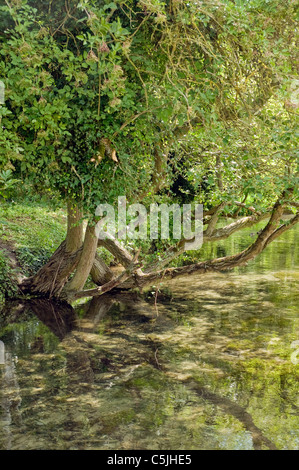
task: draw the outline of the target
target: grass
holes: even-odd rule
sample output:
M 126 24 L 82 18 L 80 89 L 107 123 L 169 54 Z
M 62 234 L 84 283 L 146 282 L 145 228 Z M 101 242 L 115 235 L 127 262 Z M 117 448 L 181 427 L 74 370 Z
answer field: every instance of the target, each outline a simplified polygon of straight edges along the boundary
M 17 259 L 25 275 L 31 275 L 43 265 L 63 240 L 66 234 L 66 212 L 61 208 L 51 209 L 50 203 L 24 200 L 26 201 L 9 202 L 5 201 L 0 201 L 0 242 L 13 248 L 15 252 Z

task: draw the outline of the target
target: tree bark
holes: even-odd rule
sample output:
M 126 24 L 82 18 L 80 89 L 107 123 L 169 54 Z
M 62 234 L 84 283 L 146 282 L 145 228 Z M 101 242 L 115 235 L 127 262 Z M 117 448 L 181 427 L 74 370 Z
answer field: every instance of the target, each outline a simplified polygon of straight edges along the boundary
M 167 150 L 164 150 L 165 154 L 163 154 L 163 147 L 161 144 L 158 148 L 156 147 L 154 151 L 155 164 L 153 178 L 153 187 L 152 191 L 155 193 L 159 192 L 165 185 L 167 181 L 166 170 Z
M 90 272 L 91 277 L 93 281 L 96 285 L 101 285 L 106 283 L 110 281 L 113 277 L 113 273 L 111 270 L 100 257 L 97 253 L 95 257 L 93 265 Z
M 76 270 L 75 274 L 68 286 L 68 289 L 74 290 L 83 288 L 87 278 L 90 273 L 94 283 L 98 285 L 107 284 L 113 277 L 113 273 L 99 256 L 95 252 L 97 245 L 97 238 L 93 235 L 94 227 L 87 226 L 83 247 L 83 213 L 81 209 L 72 202 L 70 200 L 67 205 L 68 212 L 67 221 L 67 234 L 66 238 L 57 249 L 46 264 L 35 274 L 28 278 L 23 279 L 19 285 L 20 289 L 23 293 L 35 295 L 50 298 L 58 298 L 72 273 Z
M 206 237 L 207 238 L 211 236 L 215 229 L 218 221 L 219 217 L 221 211 L 225 205 L 225 203 L 223 203 L 219 205 L 217 209 L 213 214 L 210 219 L 208 223 L 208 226 L 205 231 L 204 234 Z
M 70 201 L 68 201 L 67 206 L 67 214 L 68 219 L 67 226 L 66 247 L 66 251 L 70 253 L 76 252 L 81 246 L 83 242 L 83 214 L 82 210 L 77 205 Z
M 283 233 L 291 228 L 297 223 L 299 222 L 299 213 L 297 213 L 292 219 L 285 223 L 281 225 L 270 235 L 265 244 L 266 247 L 269 243 L 270 243 L 276 238 L 278 237 Z
M 84 241 L 82 251 L 78 265 L 75 273 L 73 277 L 67 285 L 66 284 L 65 291 L 67 293 L 76 292 L 82 290 L 90 273 L 94 263 L 98 241 L 95 231 L 95 225 L 88 224 L 86 229 Z
M 68 225 L 66 241 L 66 251 L 71 253 L 75 252 L 82 246 L 84 237 L 83 230 L 83 212 L 80 208 L 70 201 L 69 201 L 67 206 L 68 208 Z M 92 279 L 95 284 L 100 285 L 104 284 L 113 278 L 113 273 L 100 257 L 100 256 L 96 254 L 90 273 Z
M 23 280 L 19 285 L 20 289 L 23 293 L 42 296 L 50 298 L 59 296 L 69 277 L 75 269 L 79 261 L 82 248 L 82 238 L 83 230 L 82 211 L 74 204 L 68 201 L 67 233 L 66 240 L 62 242 L 46 264 L 32 276 Z
M 133 258 L 127 249 L 119 242 L 114 238 L 109 236 L 104 240 L 98 240 L 98 244 L 99 246 L 103 246 L 105 248 L 117 259 L 120 264 L 126 268 L 131 264 Z
M 64 241 L 58 248 L 47 263 L 34 275 L 23 280 L 19 286 L 22 292 L 34 295 L 36 294 L 50 298 L 53 297 L 58 297 L 69 277 L 76 267 L 79 261 L 81 249 L 74 253 L 67 253 L 66 248 L 66 241 Z
M 139 254 L 140 249 L 135 255 L 132 261 L 128 267 L 121 272 L 119 276 L 111 280 L 105 284 L 94 289 L 85 290 L 81 291 L 75 291 L 73 290 L 67 293 L 70 299 L 73 300 L 85 297 L 95 297 L 103 294 L 113 289 L 121 284 L 126 280 L 135 275 L 139 271 L 140 273 L 140 263 L 137 263 L 137 261 Z M 138 275 L 142 277 L 142 272 Z
M 221 191 L 223 191 L 223 183 L 222 179 L 221 164 L 221 160 L 218 154 L 216 157 L 216 178 L 218 189 Z

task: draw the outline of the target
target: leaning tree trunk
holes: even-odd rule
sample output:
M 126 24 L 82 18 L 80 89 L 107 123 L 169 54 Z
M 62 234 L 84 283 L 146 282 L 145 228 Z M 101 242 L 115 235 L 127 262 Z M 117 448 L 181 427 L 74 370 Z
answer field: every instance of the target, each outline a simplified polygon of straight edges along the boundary
M 95 232 L 95 225 L 88 224 L 86 229 L 84 241 L 82 251 L 79 262 L 74 275 L 66 287 L 65 290 L 66 293 L 70 293 L 79 291 L 83 289 L 95 261 L 96 252 L 98 243 L 98 239 Z
M 59 294 L 64 286 L 70 274 L 75 268 L 79 260 L 80 255 L 79 251 L 70 255 L 66 251 L 66 241 L 64 241 L 58 248 L 47 263 L 34 275 L 24 280 L 19 286 L 22 292 L 27 294 L 45 296 L 50 298 L 59 296 Z
M 92 280 L 95 284 L 100 285 L 104 284 L 111 280 L 113 277 L 113 273 L 111 270 L 100 257 L 96 252 L 94 260 L 90 273 Z
M 87 225 L 83 245 L 81 228 L 82 224 L 82 216 L 77 208 L 68 216 L 68 232 L 67 239 L 59 247 L 46 265 L 30 278 L 22 282 L 21 287 L 23 291 L 48 297 L 59 297 L 68 301 L 86 297 L 99 296 L 113 289 L 130 289 L 134 287 L 142 288 L 147 285 L 164 280 L 195 273 L 200 274 L 228 270 L 244 265 L 263 251 L 268 244 L 282 233 L 298 223 L 298 213 L 289 221 L 283 224 L 280 222 L 284 212 L 285 203 L 283 196 L 274 206 L 268 222 L 255 241 L 242 252 L 221 258 L 209 260 L 186 266 L 163 269 L 172 259 L 183 251 L 184 247 L 179 243 L 177 248 L 158 264 L 142 269 L 137 260 L 139 252 L 133 257 L 116 239 L 108 239 L 98 242 L 96 235 L 95 226 L 91 223 Z M 256 213 L 249 217 L 245 217 L 223 228 L 216 228 L 217 219 L 222 208 L 221 203 L 213 213 L 203 234 L 204 242 L 226 238 L 237 230 L 251 225 L 269 216 L 269 213 L 262 214 Z M 98 243 L 114 255 L 125 269 L 116 278 L 97 254 Z M 87 279 L 90 274 L 94 282 L 100 286 L 96 288 L 83 290 Z M 72 252 L 66 248 L 71 246 Z M 73 277 L 68 281 L 73 272 Z
M 95 227 L 91 225 L 87 226 L 83 243 L 83 214 L 81 209 L 73 202 L 69 201 L 67 205 L 68 216 L 67 217 L 67 234 L 66 238 L 57 249 L 46 264 L 34 275 L 25 279 L 21 282 L 19 287 L 23 293 L 50 298 L 59 298 L 66 285 L 66 292 L 78 291 L 83 288 L 89 274 L 90 274 L 94 283 L 100 285 L 107 283 L 112 279 L 113 275 L 111 271 L 100 257 L 96 254 L 97 244 L 97 238 L 95 234 Z M 73 272 L 74 274 L 70 282 L 68 282 Z
M 68 202 L 67 208 L 68 212 L 67 224 L 67 234 L 66 238 L 57 249 L 46 264 L 41 268 L 32 276 L 23 280 L 19 287 L 23 293 L 51 298 L 52 297 L 59 297 L 61 291 L 78 264 L 81 256 L 83 235 L 83 215 L 81 210 L 72 202 Z

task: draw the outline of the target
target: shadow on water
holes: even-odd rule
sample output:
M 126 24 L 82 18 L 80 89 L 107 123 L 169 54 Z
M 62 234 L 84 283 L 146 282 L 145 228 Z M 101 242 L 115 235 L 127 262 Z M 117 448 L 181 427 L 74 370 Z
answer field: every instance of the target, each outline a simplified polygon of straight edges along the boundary
M 17 322 L 33 314 L 56 336 L 61 340 L 65 337 L 65 335 L 71 331 L 76 319 L 75 310 L 67 303 L 59 303 L 50 301 L 46 299 L 34 299 L 32 300 L 25 300 L 21 302 L 19 300 L 7 301 L 1 312 L 1 322 L 3 325 Z
M 297 449 L 299 444 L 298 364 L 291 360 L 292 344 L 298 337 L 298 272 L 290 262 L 295 256 L 283 255 L 279 244 L 277 264 L 271 250 L 272 271 L 264 264 L 228 274 L 212 274 L 202 277 L 191 276 L 156 286 L 143 295 L 107 295 L 73 306 L 35 299 L 21 302 L 7 302 L 0 315 L 0 346 L 3 360 L 0 364 L 0 449 L 175 449 Z

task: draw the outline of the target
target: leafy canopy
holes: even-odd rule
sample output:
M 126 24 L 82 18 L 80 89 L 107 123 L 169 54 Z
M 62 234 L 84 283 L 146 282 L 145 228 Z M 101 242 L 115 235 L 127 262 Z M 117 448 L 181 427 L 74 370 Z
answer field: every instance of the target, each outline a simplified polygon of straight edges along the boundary
M 296 65 L 295 2 L 288 0 L 284 2 L 261 0 L 235 1 L 221 0 L 202 2 L 146 0 L 135 1 L 83 0 L 54 1 L 6 0 L 1 2 L 0 59 L 0 76 L 6 85 L 5 105 L 0 108 L 0 165 L 3 170 L 14 169 L 19 177 L 32 179 L 38 190 L 45 187 L 58 189 L 63 199 L 74 198 L 84 204 L 86 210 L 92 211 L 99 202 L 113 202 L 118 195 L 126 194 L 129 200 L 150 188 L 155 168 L 155 153 L 167 154 L 172 150 L 178 159 L 183 159 L 185 175 L 196 188 L 200 186 L 203 176 L 209 175 L 209 185 L 214 190 L 197 196 L 210 204 L 242 195 L 253 195 L 261 203 L 270 201 L 282 188 L 292 184 L 296 172 L 295 113 L 291 97 Z M 216 185 L 221 171 L 222 185 Z M 166 179 L 174 176 L 168 168 Z

